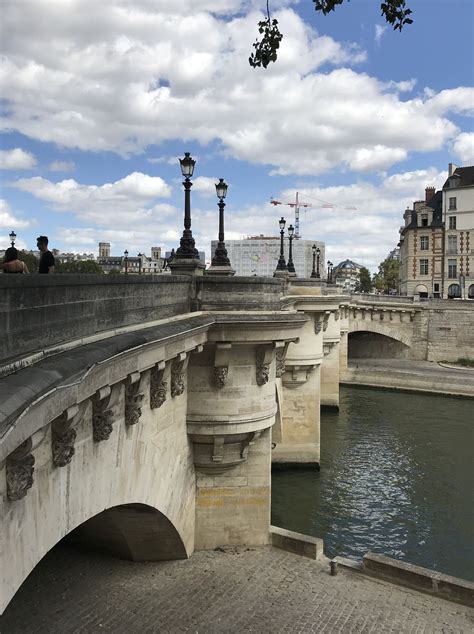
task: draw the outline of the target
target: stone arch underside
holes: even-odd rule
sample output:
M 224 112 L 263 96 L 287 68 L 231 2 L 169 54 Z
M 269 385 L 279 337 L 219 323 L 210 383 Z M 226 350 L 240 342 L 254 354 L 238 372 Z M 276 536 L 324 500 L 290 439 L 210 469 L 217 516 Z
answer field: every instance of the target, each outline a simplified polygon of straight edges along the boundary
M 70 543 L 77 544 L 89 549 L 104 551 L 120 558 L 135 561 L 161 561 L 187 558 L 186 550 L 180 535 L 172 523 L 163 513 L 152 507 L 142 504 L 131 504 L 122 505 L 105 510 L 86 521 L 64 538 Z
M 401 340 L 401 338 L 396 338 L 378 330 L 366 330 L 358 329 L 348 333 L 348 359 L 361 358 L 408 358 L 410 351 L 410 345 Z

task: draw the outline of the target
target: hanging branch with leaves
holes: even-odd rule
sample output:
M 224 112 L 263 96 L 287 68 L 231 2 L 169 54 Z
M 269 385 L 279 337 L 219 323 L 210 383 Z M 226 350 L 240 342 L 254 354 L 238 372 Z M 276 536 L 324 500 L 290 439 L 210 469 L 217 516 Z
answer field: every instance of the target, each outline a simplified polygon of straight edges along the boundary
M 253 67 L 260 67 L 267 68 L 268 64 L 277 60 L 279 47 L 283 36 L 278 27 L 278 21 L 275 19 L 271 20 L 269 8 L 269 0 L 266 1 L 267 14 L 267 18 L 259 22 L 258 27 L 259 33 L 263 36 L 260 41 L 258 38 L 253 45 L 255 50 L 249 58 L 249 64 Z M 385 0 L 380 4 L 381 14 L 385 19 L 388 24 L 392 25 L 394 30 L 401 30 L 406 25 L 412 24 L 413 20 L 409 17 L 412 13 L 412 9 L 406 8 L 406 0 Z M 335 9 L 336 5 L 341 5 L 346 0 L 312 0 L 315 6 L 315 10 L 326 15 Z
M 267 18 L 259 23 L 258 30 L 263 36 L 259 42 L 258 38 L 253 45 L 255 52 L 250 55 L 249 60 L 249 64 L 253 67 L 261 67 L 266 68 L 270 62 L 275 62 L 277 58 L 277 52 L 283 37 L 278 28 L 278 21 L 275 19 L 271 20 L 269 8 L 269 0 L 267 0 Z

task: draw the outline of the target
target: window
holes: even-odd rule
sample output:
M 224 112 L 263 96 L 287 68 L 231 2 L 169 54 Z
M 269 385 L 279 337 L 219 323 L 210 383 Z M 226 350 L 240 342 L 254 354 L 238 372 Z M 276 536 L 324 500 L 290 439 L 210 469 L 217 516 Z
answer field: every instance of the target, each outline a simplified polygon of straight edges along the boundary
M 447 252 L 449 254 L 456 254 L 457 252 L 457 236 L 455 235 L 448 235 Z
M 426 214 L 422 214 L 421 217 L 421 226 L 428 226 L 428 215 Z
M 469 286 L 468 293 L 468 298 L 470 299 L 474 299 L 474 284 L 472 284 Z
M 456 229 L 456 216 L 450 216 L 449 219 L 449 229 Z
M 456 197 L 449 197 L 449 210 L 455 210 L 457 209 L 456 204 Z
M 420 262 L 420 275 L 428 275 L 428 259 L 421 259 Z
M 420 239 L 420 249 L 423 250 L 429 250 L 429 237 L 427 236 L 421 236 Z
M 453 259 L 449 259 L 448 262 L 448 278 L 453 279 L 457 278 L 457 260 Z
M 440 288 L 440 284 L 439 283 L 435 283 L 434 286 L 434 290 L 435 292 L 439 292 Z
M 460 285 L 458 284 L 451 284 L 448 288 L 448 298 L 452 299 L 453 298 L 457 297 L 461 298 L 461 292 Z

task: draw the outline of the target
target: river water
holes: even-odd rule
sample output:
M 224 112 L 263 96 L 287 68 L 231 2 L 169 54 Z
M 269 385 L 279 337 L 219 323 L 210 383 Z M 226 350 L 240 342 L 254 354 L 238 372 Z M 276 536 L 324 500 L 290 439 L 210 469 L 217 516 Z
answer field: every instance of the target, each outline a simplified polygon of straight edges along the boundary
M 340 411 L 323 411 L 321 423 L 321 471 L 303 470 L 274 472 L 272 478 L 272 524 L 324 539 L 326 556 L 339 555 L 359 560 L 368 550 L 474 581 L 474 550 L 473 546 L 474 516 L 473 457 L 474 400 L 450 397 L 341 386 Z

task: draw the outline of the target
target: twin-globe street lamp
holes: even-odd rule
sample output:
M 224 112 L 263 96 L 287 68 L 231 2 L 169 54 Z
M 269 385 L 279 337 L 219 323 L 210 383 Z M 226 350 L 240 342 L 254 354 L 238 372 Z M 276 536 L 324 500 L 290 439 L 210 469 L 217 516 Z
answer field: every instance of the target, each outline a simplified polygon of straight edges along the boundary
M 294 229 L 293 225 L 288 226 L 289 248 L 289 254 L 287 268 L 290 275 L 296 275 L 295 266 L 294 268 L 292 249 L 292 244 L 294 237 Z
M 296 277 L 296 273 L 293 261 L 292 244 L 294 237 L 294 227 L 290 224 L 288 228 L 289 249 L 288 264 L 285 260 L 284 249 L 284 233 L 286 222 L 285 218 L 281 217 L 279 221 L 280 235 L 280 253 L 276 269 L 274 275 L 283 274 L 289 274 Z
M 279 259 L 277 264 L 276 271 L 286 272 L 288 271 L 284 255 L 284 232 L 286 221 L 284 217 L 281 217 L 279 222 L 280 234 L 280 252 Z
M 128 250 L 125 250 L 124 253 L 124 262 L 125 274 L 128 274 L 128 257 L 129 253 Z
M 310 277 L 313 278 L 320 278 L 320 248 L 313 244 L 312 248 L 313 258 L 313 263 L 312 272 Z M 317 259 L 317 265 L 315 261 L 315 260 Z
M 327 279 L 327 283 L 331 284 L 332 282 L 332 278 L 333 264 L 332 262 L 328 260 L 327 262 L 328 270 Z
M 17 236 L 15 232 L 14 233 L 13 229 L 9 235 L 9 238 L 11 243 L 11 247 L 14 247 Z

